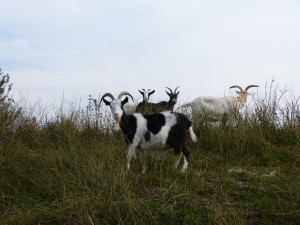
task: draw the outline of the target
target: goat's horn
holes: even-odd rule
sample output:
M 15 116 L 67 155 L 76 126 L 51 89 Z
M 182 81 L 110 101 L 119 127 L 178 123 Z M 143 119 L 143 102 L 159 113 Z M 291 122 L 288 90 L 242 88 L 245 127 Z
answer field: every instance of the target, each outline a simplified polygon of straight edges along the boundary
M 165 87 L 170 90 L 171 93 L 173 93 L 173 92 L 169 87 Z
M 251 88 L 254 87 L 260 87 L 257 85 L 250 85 L 245 88 L 246 91 Z
M 233 88 L 237 88 L 241 90 L 242 91 L 244 90 L 238 85 L 234 85 L 230 87 L 230 89 Z
M 174 91 L 175 94 L 177 90 L 180 86 L 176 87 L 176 89 Z
M 105 97 L 110 97 L 113 101 L 115 99 L 113 95 L 110 93 L 105 93 L 102 97 L 100 101 L 100 104 Z
M 133 102 L 134 102 L 134 99 L 130 93 L 126 91 L 122 91 L 118 96 L 118 99 L 121 99 L 122 96 L 126 95 L 130 96 Z

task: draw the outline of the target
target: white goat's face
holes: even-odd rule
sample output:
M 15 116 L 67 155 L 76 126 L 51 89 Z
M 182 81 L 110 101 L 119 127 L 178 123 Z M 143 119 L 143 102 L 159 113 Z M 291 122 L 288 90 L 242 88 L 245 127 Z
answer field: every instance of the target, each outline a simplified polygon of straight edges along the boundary
M 245 102 L 247 98 L 249 94 L 249 92 L 247 91 L 236 91 L 236 92 L 241 98 L 245 99 Z
M 236 104 L 238 105 L 235 105 L 239 108 L 245 107 L 244 106 L 247 100 L 247 98 L 249 94 L 248 92 L 243 90 L 244 91 L 236 91 L 236 92 L 239 96 L 237 98 Z
M 112 114 L 114 119 L 119 123 L 120 123 L 122 115 L 123 115 L 122 104 L 122 103 L 120 99 L 113 99 L 115 100 L 111 101 L 110 106 L 111 112 Z
M 140 89 L 139 91 L 143 96 L 143 100 L 144 102 L 148 102 L 150 97 L 150 95 L 152 95 L 155 91 L 155 90 L 147 89 L 149 90 L 142 89 L 142 92 Z
M 247 91 L 250 90 L 248 89 L 255 87 L 260 87 L 257 85 L 249 85 L 244 89 L 242 88 L 238 85 L 234 85 L 229 88 L 236 88 L 240 89 L 240 91 L 236 91 L 236 92 L 239 96 L 238 97 L 238 103 L 242 106 L 244 105 L 247 99 L 248 95 L 253 95 Z

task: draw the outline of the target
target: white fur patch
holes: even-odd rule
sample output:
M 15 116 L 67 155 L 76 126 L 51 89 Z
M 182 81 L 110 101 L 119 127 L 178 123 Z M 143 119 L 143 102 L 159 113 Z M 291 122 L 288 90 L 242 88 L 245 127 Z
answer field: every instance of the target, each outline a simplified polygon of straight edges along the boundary
M 176 115 L 169 112 L 162 112 L 162 113 L 165 117 L 166 121 L 165 125 L 161 127 L 160 131 L 156 134 L 151 133 L 147 128 L 147 120 L 140 114 L 134 114 L 137 120 L 137 126 L 136 133 L 134 137 L 132 145 L 137 146 L 139 145 L 142 149 L 156 148 L 154 149 L 167 149 L 170 147 L 166 145 L 166 143 L 171 127 L 174 126 L 177 122 Z M 149 132 L 150 136 L 150 141 L 146 141 L 144 137 L 147 132 Z

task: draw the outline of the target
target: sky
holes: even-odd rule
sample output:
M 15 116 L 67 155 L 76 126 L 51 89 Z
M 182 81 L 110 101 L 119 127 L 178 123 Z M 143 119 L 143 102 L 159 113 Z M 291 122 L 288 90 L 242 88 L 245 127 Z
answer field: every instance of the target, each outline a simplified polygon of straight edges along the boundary
M 52 104 L 63 99 L 67 101 L 87 101 L 89 94 L 96 98 L 109 91 L 116 96 L 122 91 L 128 91 L 140 102 L 142 98 L 137 89 L 156 89 L 150 100 L 155 101 L 168 99 L 165 86 L 174 89 L 180 85 L 179 102 L 187 102 L 199 96 L 214 96 L 235 95 L 234 91 L 228 88 L 233 85 L 245 86 L 255 84 L 261 86 L 253 92 L 264 92 L 266 83 L 273 81 L 280 87 L 290 89 L 296 96 L 300 96 L 300 0 L 185 0 L 59 0 L 1 0 L 0 23 L 0 69 L 9 74 L 13 85 L 12 93 L 15 98 L 22 97 L 33 103 Z

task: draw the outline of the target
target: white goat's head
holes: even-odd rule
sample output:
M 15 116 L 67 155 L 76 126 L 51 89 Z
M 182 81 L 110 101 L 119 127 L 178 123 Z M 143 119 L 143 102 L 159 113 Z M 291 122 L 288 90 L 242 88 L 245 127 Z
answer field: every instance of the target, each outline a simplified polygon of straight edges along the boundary
M 230 87 L 230 89 L 233 88 L 237 88 L 241 91 L 237 91 L 235 92 L 239 95 L 237 99 L 237 104 L 241 105 L 239 106 L 244 106 L 245 103 L 247 99 L 248 95 L 249 95 L 251 94 L 247 91 L 251 88 L 254 87 L 260 87 L 257 85 L 250 85 L 248 86 L 244 89 L 242 88 L 238 85 L 234 85 Z
M 142 90 L 138 90 L 143 96 L 143 101 L 147 103 L 148 103 L 150 96 L 151 95 L 156 91 L 154 90 L 151 91 L 151 89 L 146 90 L 144 89 L 140 89 Z
M 110 106 L 111 112 L 115 120 L 120 124 L 121 118 L 124 112 L 123 107 L 128 101 L 128 97 L 127 97 L 122 100 L 121 101 L 122 96 L 127 95 L 131 97 L 132 101 L 134 101 L 133 97 L 132 96 L 129 92 L 125 91 L 124 91 L 119 94 L 117 99 L 115 99 L 113 95 L 110 93 L 105 93 L 102 97 L 100 101 L 101 104 L 102 100 L 103 100 L 106 105 L 109 106 Z M 105 97 L 107 97 L 111 98 L 111 101 L 106 100 Z
M 170 90 L 170 92 L 166 91 L 166 92 L 170 98 L 169 102 L 174 105 L 177 103 L 177 99 L 180 92 L 181 91 L 177 91 L 177 89 L 181 86 L 179 86 L 175 88 L 174 93 L 169 87 L 165 87 L 169 90 Z

